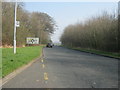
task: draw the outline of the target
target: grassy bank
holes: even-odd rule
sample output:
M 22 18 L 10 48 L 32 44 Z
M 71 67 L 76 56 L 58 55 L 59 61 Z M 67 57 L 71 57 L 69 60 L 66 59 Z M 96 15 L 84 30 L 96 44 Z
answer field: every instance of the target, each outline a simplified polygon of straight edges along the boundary
M 17 48 L 17 53 L 15 54 L 13 54 L 13 48 L 3 48 L 2 51 L 2 77 L 6 76 L 7 75 L 16 69 L 26 64 L 27 64 L 32 60 L 40 56 L 41 55 L 43 46 L 33 46 L 29 47 Z
M 93 49 L 81 48 L 77 48 L 79 47 L 75 48 L 70 48 L 72 49 L 86 52 L 93 53 L 97 54 L 111 57 L 116 58 L 120 58 L 120 53 L 108 52 L 97 50 Z
M 93 49 L 86 48 L 74 47 L 69 47 L 62 45 L 61 46 L 61 47 L 65 47 L 71 49 L 80 51 L 92 53 L 105 56 L 116 58 L 120 59 L 120 53 L 111 52 L 107 52 Z

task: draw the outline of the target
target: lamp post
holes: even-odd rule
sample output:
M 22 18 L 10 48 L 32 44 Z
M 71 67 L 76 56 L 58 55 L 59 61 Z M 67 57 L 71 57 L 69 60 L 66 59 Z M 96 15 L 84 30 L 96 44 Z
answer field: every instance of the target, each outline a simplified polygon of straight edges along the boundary
M 13 40 L 14 44 L 14 54 L 16 54 L 16 19 L 17 7 L 17 0 L 15 3 L 15 9 L 13 10 L 15 10 L 14 23 L 14 42 Z

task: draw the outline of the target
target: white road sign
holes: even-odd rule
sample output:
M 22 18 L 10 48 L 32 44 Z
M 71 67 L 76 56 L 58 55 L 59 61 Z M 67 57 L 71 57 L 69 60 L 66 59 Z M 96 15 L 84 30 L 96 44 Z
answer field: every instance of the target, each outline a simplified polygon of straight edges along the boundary
M 27 37 L 26 41 L 27 39 L 26 43 L 29 44 L 39 44 L 39 38 Z
M 20 27 L 20 21 L 16 21 L 16 27 Z

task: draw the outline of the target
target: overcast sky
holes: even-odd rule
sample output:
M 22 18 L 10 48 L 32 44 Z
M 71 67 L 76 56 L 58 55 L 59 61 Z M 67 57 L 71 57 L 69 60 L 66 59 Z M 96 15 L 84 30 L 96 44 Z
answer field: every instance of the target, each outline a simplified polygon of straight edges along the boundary
M 29 10 L 27 11 L 31 12 L 35 11 L 42 12 L 46 13 L 52 17 L 53 17 L 56 22 L 58 26 L 58 28 L 54 34 L 53 33 L 52 38 L 53 42 L 59 42 L 59 39 L 65 27 L 70 24 L 74 24 L 78 22 L 83 22 L 89 18 L 93 16 L 95 16 L 101 14 L 101 12 L 106 11 L 108 11 L 110 13 L 114 13 L 117 8 L 117 2 L 25 2 L 25 6 L 26 10 Z

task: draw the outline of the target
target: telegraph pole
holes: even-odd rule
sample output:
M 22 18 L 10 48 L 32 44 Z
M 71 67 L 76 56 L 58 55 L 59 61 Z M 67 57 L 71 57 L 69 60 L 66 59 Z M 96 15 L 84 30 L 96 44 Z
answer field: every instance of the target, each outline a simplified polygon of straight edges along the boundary
M 14 42 L 13 40 L 14 44 L 14 54 L 16 54 L 16 19 L 17 7 L 17 0 L 15 3 L 15 10 L 14 8 L 15 12 L 14 16 L 15 14 L 14 19 Z

